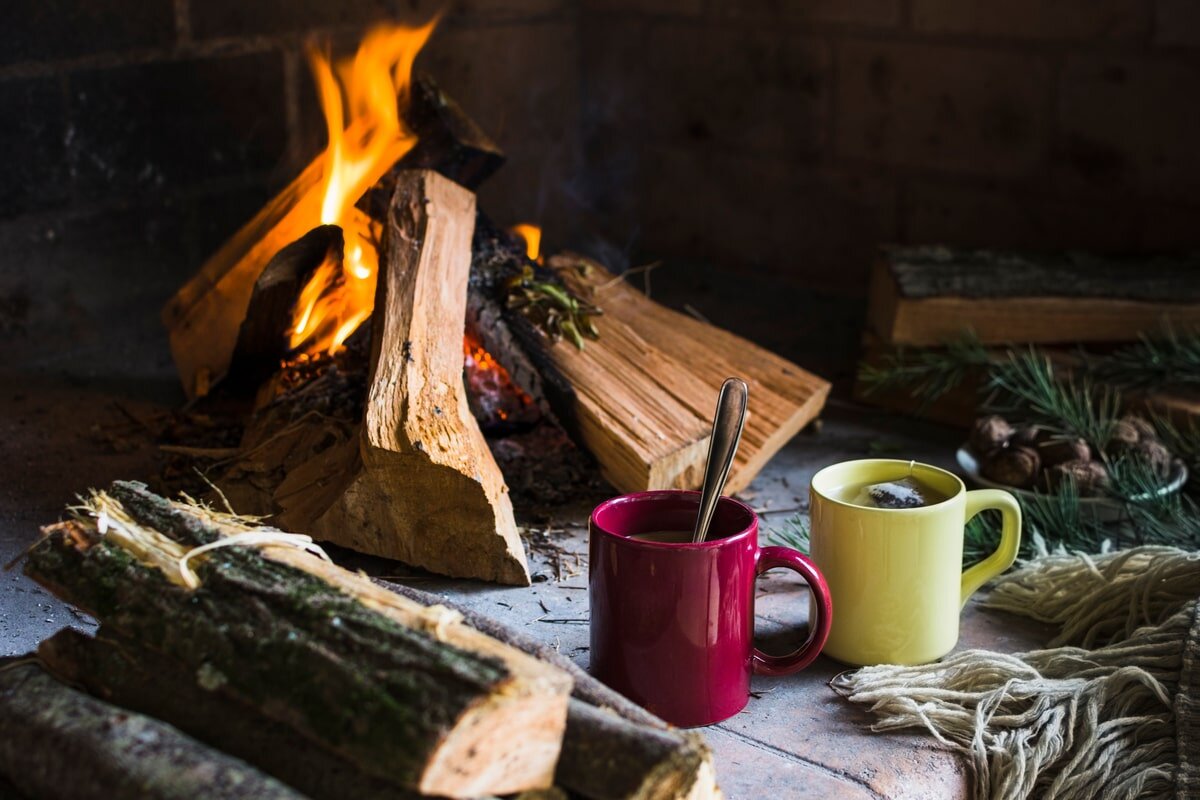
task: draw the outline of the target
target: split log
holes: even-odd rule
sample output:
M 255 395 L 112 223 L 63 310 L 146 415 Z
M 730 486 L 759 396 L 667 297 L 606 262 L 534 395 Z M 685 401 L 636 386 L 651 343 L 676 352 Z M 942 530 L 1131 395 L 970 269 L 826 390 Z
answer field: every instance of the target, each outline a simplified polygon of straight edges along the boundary
M 59 683 L 35 663 L 6 662 L 0 665 L 0 774 L 31 800 L 67 798 L 78 800 L 187 800 L 201 796 L 215 800 L 304 800 L 302 795 L 242 761 L 208 747 L 163 722 L 109 704 Z
M 465 308 L 475 210 L 475 195 L 432 171 L 407 171 L 398 178 L 390 215 L 385 225 L 374 316 L 369 387 L 356 449 L 341 452 L 340 475 L 332 471 L 329 452 L 291 471 L 274 494 L 280 525 L 367 553 L 398 559 L 442 574 L 524 585 L 529 583 L 528 569 L 504 479 L 469 408 L 462 378 Z M 327 507 L 314 514 L 313 498 L 336 495 Z
M 1117 259 L 1083 254 L 1039 255 L 934 247 L 886 248 L 874 266 L 870 282 L 867 321 L 869 330 L 889 345 L 939 346 L 971 330 L 984 344 L 1105 342 L 1132 341 L 1167 324 L 1184 330 L 1200 324 L 1200 279 L 1196 278 L 1197 257 L 1142 256 Z
M 571 253 L 550 258 L 548 264 L 562 275 L 569 288 L 605 309 L 597 324 L 602 336 L 581 352 L 565 340 L 550 347 L 555 366 L 569 379 L 576 392 L 580 437 L 599 462 L 606 477 L 621 491 L 667 488 L 699 488 L 717 393 L 726 376 L 740 376 L 750 385 L 750 396 L 746 427 L 726 489 L 731 494 L 747 486 L 775 453 L 821 412 L 831 384 L 781 357 L 734 334 L 662 306 L 596 264 Z
M 177 562 L 190 549 L 234 533 L 264 530 L 219 519 L 203 509 L 164 501 L 138 485 L 117 483 L 110 494 L 93 498 L 93 510 L 103 509 L 111 527 L 102 539 L 94 524 L 74 521 L 51 526 L 27 559 L 25 572 L 62 598 L 91 612 L 109 629 L 196 670 L 202 686 L 213 687 L 295 729 L 371 774 L 421 793 L 465 798 L 549 786 L 561 744 L 570 679 L 558 670 L 427 609 L 387 593 L 367 580 L 289 546 L 264 546 L 260 552 L 229 546 L 206 556 L 197 571 L 202 584 L 193 591 L 182 584 Z
M 665 722 L 599 682 L 558 651 L 506 625 L 455 602 L 399 583 L 376 582 L 423 605 L 442 605 L 459 612 L 468 624 L 503 642 L 564 669 L 575 679 L 565 735 L 555 778 L 557 784 L 589 799 L 612 800 L 619 798 L 690 800 L 720 797 L 710 752 L 699 734 L 676 731 Z
M 381 800 L 411 800 L 421 796 L 365 772 L 305 737 L 290 726 L 262 715 L 257 709 L 228 697 L 218 688 L 204 689 L 196 681 L 196 673 L 182 664 L 101 630 L 95 638 L 66 628 L 39 645 L 38 657 L 59 680 L 81 687 L 105 701 L 172 724 L 185 733 L 225 753 L 244 760 L 314 800 L 340 800 L 347 797 Z
M 460 613 L 467 625 L 532 656 L 560 668 L 573 678 L 572 696 L 593 706 L 608 709 L 628 720 L 639 725 L 662 729 L 670 727 L 667 723 L 594 678 L 558 650 L 492 618 L 454 601 L 407 585 L 376 579 L 376 583 L 390 591 L 399 594 L 424 606 L 441 605 Z

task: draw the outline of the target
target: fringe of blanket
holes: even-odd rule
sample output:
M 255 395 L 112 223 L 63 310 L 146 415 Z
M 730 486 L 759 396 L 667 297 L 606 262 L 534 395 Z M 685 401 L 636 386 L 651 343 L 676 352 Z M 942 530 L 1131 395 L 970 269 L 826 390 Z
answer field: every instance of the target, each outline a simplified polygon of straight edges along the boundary
M 1061 626 L 1052 649 L 1009 655 L 983 650 L 966 650 L 932 664 L 908 667 L 886 665 L 864 668 L 835 678 L 833 687 L 853 702 L 866 705 L 879 717 L 876 730 L 924 727 L 941 742 L 967 755 L 973 767 L 976 797 L 1009 800 L 1033 796 L 1055 800 L 1169 797 L 1175 789 L 1179 760 L 1174 702 L 1179 691 L 1186 645 L 1197 622 L 1197 598 L 1200 594 L 1200 554 L 1163 547 L 1145 547 L 1097 556 L 1045 555 L 1002 578 L 987 600 L 986 605 Z

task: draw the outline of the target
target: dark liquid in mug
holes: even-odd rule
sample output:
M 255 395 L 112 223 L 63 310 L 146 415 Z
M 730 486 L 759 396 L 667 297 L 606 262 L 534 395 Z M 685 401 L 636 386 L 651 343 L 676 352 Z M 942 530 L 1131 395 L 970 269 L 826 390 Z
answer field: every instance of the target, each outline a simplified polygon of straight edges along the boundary
M 691 543 L 693 534 L 693 531 L 657 531 L 633 535 L 627 537 L 634 540 L 662 543 Z

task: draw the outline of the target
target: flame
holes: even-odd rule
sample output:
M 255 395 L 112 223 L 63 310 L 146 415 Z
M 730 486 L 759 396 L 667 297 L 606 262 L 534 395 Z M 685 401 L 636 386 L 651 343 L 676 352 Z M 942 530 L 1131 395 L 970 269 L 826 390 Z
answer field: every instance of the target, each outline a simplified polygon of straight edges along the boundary
M 527 223 L 522 223 L 513 226 L 511 230 L 526 243 L 527 258 L 540 264 L 542 261 L 540 254 L 540 248 L 542 233 L 542 229 L 538 226 Z
M 337 224 L 343 228 L 345 239 L 344 259 L 342 264 L 324 263 L 316 271 L 298 298 L 289 335 L 290 348 L 310 353 L 338 351 L 349 336 L 372 314 L 378 269 L 378 227 L 354 206 L 391 166 L 416 144 L 416 135 L 405 126 L 400 110 L 407 104 L 413 62 L 435 27 L 436 20 L 418 28 L 384 25 L 367 32 L 354 57 L 332 64 L 329 54 L 311 48 L 309 57 L 326 121 L 329 140 L 321 189 L 320 219 L 311 224 Z

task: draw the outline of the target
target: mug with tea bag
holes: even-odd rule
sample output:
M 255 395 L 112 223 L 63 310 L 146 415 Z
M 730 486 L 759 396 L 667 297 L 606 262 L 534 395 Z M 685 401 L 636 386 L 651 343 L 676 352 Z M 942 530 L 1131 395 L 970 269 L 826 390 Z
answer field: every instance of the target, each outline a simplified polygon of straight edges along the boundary
M 960 610 L 979 587 L 1014 563 L 1020 542 L 1021 511 L 1013 494 L 993 489 L 967 491 L 961 480 L 950 472 L 923 463 L 886 459 L 869 459 L 836 464 L 822 469 L 813 478 L 810 491 L 811 556 L 826 578 L 836 612 L 824 652 L 837 660 L 856 665 L 925 663 L 942 657 L 957 644 Z M 965 525 L 970 518 L 987 509 L 998 509 L 1002 516 L 1001 540 L 996 551 L 964 572 L 962 562 Z

